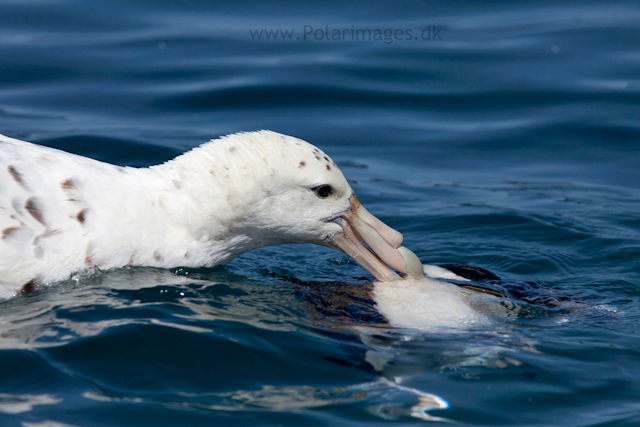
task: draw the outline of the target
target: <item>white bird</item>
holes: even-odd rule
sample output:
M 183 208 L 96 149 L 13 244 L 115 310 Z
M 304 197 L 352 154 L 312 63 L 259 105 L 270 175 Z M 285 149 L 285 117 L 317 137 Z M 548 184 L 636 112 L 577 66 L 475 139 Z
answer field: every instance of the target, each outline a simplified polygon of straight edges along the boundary
M 290 243 L 313 243 L 343 250 L 381 281 L 397 278 L 393 270 L 423 278 L 422 265 L 411 251 L 401 246 L 402 235 L 375 218 L 361 205 L 341 172 L 327 155 L 307 142 L 269 131 L 234 134 L 211 141 L 163 164 L 146 168 L 121 167 L 0 135 L 0 298 L 29 293 L 40 284 L 68 279 L 73 273 L 89 268 L 109 269 L 128 265 L 166 267 L 185 266 L 211 266 L 225 263 L 246 251 L 268 245 Z

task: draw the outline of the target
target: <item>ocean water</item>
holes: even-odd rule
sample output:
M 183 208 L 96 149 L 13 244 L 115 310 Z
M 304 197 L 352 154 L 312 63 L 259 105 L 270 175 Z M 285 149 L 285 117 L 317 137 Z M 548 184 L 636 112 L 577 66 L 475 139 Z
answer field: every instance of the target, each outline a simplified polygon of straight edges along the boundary
M 250 252 L 223 266 L 210 269 L 127 269 L 88 273 L 77 280 L 47 286 L 30 295 L 0 302 L 0 425 L 8 426 L 417 425 L 449 421 L 471 425 L 586 426 L 640 426 L 640 5 L 622 1 L 470 2 L 253 2 L 151 1 L 7 0 L 0 3 L 0 133 L 121 165 L 146 166 L 164 161 L 214 137 L 234 132 L 268 129 L 303 138 L 325 150 L 336 161 L 368 210 L 405 235 L 405 243 L 424 263 L 473 265 L 490 271 L 502 279 L 483 284 L 509 295 L 495 304 L 509 306 L 513 315 L 482 329 L 425 332 L 388 326 L 365 294 L 372 277 L 343 254 L 316 246 L 274 246 Z M 352 302 L 344 308 L 329 304 L 340 297 Z

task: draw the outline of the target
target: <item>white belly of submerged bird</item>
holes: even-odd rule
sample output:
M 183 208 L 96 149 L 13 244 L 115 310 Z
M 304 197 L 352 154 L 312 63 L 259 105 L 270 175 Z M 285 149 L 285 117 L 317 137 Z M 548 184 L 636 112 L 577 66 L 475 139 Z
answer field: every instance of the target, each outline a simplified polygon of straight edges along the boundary
M 489 318 L 471 307 L 468 300 L 456 285 L 427 278 L 419 279 L 408 277 L 403 280 L 387 283 L 380 282 L 374 283 L 373 297 L 379 311 L 393 326 L 397 327 L 428 330 L 454 328 L 472 328 L 489 323 Z
M 378 310 L 393 326 L 412 329 L 431 330 L 454 328 L 472 328 L 485 325 L 490 322 L 489 317 L 479 312 L 472 307 L 469 295 L 456 285 L 438 280 L 435 278 L 452 279 L 463 281 L 467 280 L 445 269 L 430 265 L 422 265 L 417 256 L 407 248 L 403 248 L 403 253 L 409 273 L 401 280 L 395 280 L 383 282 L 375 282 L 372 295 Z M 424 272 L 431 276 L 425 278 Z

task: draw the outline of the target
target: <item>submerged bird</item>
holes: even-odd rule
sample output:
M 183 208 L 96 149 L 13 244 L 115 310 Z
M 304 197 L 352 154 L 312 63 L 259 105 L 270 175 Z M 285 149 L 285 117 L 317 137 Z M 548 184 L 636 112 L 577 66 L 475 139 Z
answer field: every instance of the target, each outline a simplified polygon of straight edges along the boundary
M 323 282 L 305 281 L 288 276 L 281 279 L 298 285 L 294 294 L 309 304 L 310 313 L 317 315 L 319 319 L 330 318 L 333 326 L 341 321 L 345 324 L 376 324 L 415 330 L 430 331 L 445 331 L 449 329 L 473 329 L 491 327 L 515 315 L 517 308 L 515 304 L 516 299 L 504 288 L 499 285 L 503 282 L 492 273 L 479 267 L 454 264 L 447 264 L 440 266 L 424 264 L 423 270 L 426 277 L 409 276 L 400 280 L 353 284 L 341 282 Z
M 269 131 L 233 134 L 204 144 L 166 163 L 148 168 L 121 167 L 0 135 L 0 298 L 30 293 L 40 284 L 68 279 L 73 274 L 88 268 L 108 269 L 125 266 L 212 266 L 226 263 L 244 252 L 268 245 L 291 243 L 313 243 L 342 250 L 382 282 L 398 278 L 394 270 L 422 278 L 422 265 L 413 252 L 401 246 L 402 236 L 369 213 L 360 203 L 338 167 L 325 153 L 305 141 Z

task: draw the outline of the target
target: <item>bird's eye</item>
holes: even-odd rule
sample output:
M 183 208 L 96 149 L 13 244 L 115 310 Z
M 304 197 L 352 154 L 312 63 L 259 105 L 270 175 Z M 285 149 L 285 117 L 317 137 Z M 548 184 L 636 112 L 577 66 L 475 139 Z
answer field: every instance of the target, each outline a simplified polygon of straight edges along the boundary
M 311 189 L 319 198 L 326 198 L 332 194 L 334 190 L 330 185 L 320 185 L 322 186 L 315 187 Z

